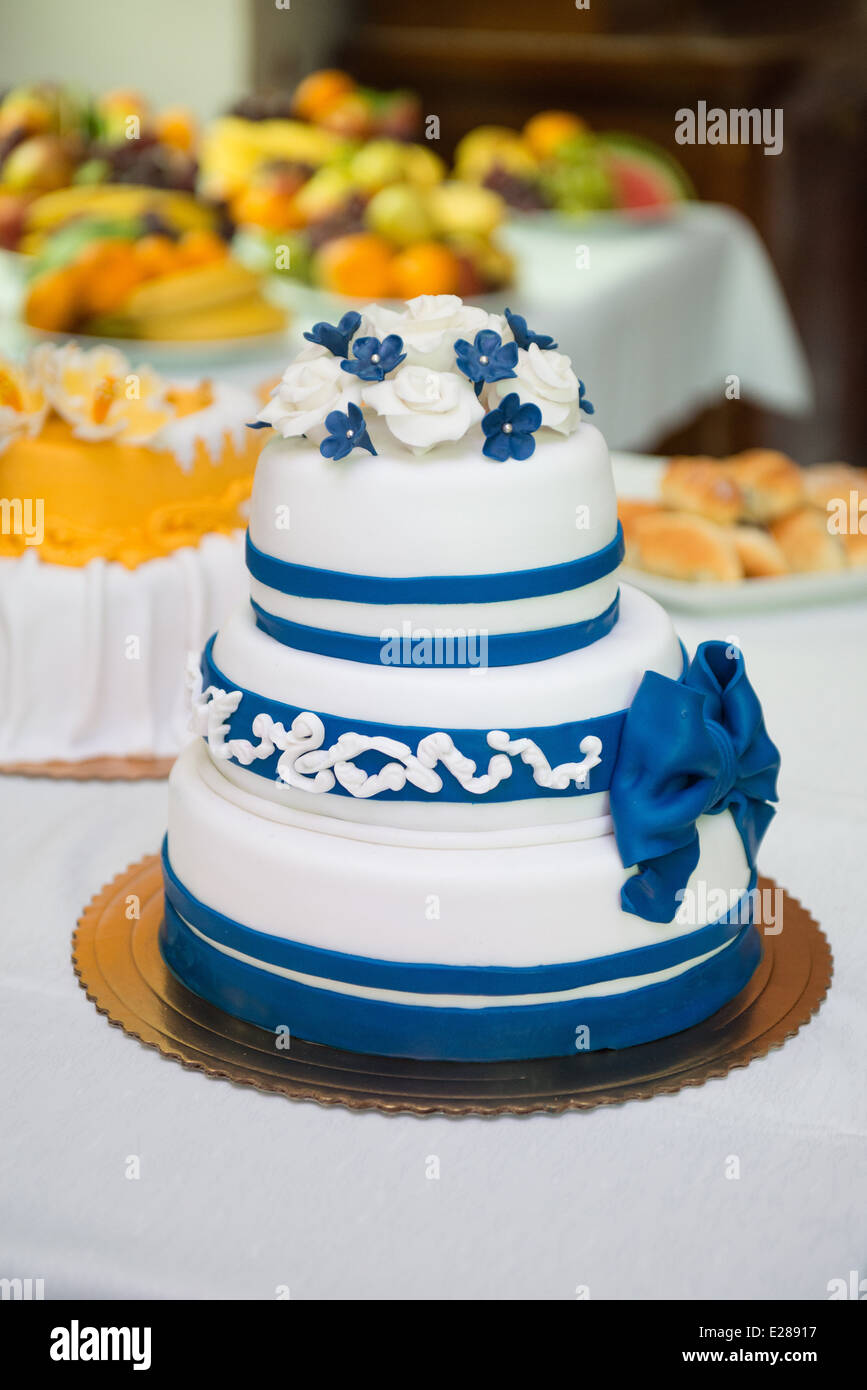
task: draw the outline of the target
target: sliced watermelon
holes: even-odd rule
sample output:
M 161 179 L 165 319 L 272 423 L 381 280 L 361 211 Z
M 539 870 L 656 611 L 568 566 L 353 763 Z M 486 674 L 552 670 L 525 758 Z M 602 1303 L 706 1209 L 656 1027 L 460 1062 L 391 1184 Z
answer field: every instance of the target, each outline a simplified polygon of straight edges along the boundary
M 620 133 L 607 133 L 597 137 L 597 144 L 615 191 L 615 206 L 627 211 L 647 211 L 665 208 L 673 204 L 695 197 L 695 191 L 686 173 L 678 162 L 663 148 L 648 140 Z

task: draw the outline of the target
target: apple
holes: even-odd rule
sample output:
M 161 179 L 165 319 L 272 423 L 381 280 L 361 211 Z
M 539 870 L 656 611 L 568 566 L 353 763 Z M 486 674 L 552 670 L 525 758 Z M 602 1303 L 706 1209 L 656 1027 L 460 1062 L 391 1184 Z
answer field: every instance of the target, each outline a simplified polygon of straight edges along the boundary
M 306 183 L 300 188 L 295 198 L 295 204 L 300 214 L 306 222 L 318 221 L 333 214 L 353 195 L 356 186 L 353 179 L 347 170 L 338 166 L 329 167 L 325 166 L 316 171 Z
M 45 192 L 68 186 L 71 181 L 75 166 L 67 145 L 60 137 L 49 135 L 32 136 L 18 144 L 10 153 L 3 166 L 3 184 L 6 189 L 13 192 Z
M 491 190 L 475 184 L 449 181 L 429 190 L 430 210 L 439 231 L 444 234 L 470 233 L 482 237 L 489 236 L 503 219 L 505 210 L 502 199 Z
M 350 171 L 353 178 L 361 189 L 371 193 L 390 184 L 402 182 L 406 176 L 406 146 L 397 141 L 386 139 L 369 140 L 353 157 L 350 163 Z
M 366 208 L 365 221 L 370 228 L 398 246 L 404 247 L 431 238 L 435 229 L 427 204 L 427 194 L 407 183 L 399 183 L 382 188 L 373 197 Z

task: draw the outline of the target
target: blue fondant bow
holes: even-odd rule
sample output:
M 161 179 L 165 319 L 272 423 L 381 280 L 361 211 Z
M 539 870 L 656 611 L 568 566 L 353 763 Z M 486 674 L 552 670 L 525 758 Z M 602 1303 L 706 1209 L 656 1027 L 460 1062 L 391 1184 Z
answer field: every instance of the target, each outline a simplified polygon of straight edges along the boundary
M 609 793 L 617 847 L 625 866 L 638 865 L 638 873 L 628 878 L 620 891 L 623 909 L 653 922 L 671 922 L 678 906 L 678 891 L 684 889 L 699 859 L 698 817 L 730 809 L 743 841 L 750 867 L 774 813 L 779 754 L 765 729 L 760 703 L 747 677 L 742 655 L 723 641 L 701 643 L 681 683 L 652 672 L 646 672 L 628 713 Z

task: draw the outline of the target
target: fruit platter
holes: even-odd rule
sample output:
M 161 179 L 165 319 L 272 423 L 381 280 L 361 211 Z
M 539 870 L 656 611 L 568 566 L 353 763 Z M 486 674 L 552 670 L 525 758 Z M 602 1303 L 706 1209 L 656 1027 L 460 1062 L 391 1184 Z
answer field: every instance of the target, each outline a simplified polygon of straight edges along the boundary
M 323 319 L 363 302 L 408 300 L 423 294 L 452 294 L 479 301 L 509 288 L 520 299 L 515 268 L 537 253 L 538 213 L 547 211 L 546 226 L 588 215 L 623 227 L 671 209 L 693 194 L 685 173 L 663 149 L 627 136 L 593 133 L 579 116 L 564 111 L 540 111 L 520 129 L 480 126 L 460 140 L 452 169 L 423 136 L 421 102 L 407 90 L 384 92 L 359 85 L 347 72 L 326 68 L 309 74 L 293 92 L 249 96 L 199 131 L 182 107 L 156 111 L 139 93 L 122 90 L 91 97 L 50 82 L 14 89 L 0 100 L 0 249 L 8 252 L 2 289 L 27 337 L 70 335 L 165 347 L 196 345 L 209 356 L 277 344 L 291 317 Z
M 84 189 L 104 185 L 133 185 L 194 192 L 197 176 L 197 129 L 189 113 L 179 106 L 156 112 L 138 92 L 120 90 L 93 97 L 59 84 L 43 82 L 11 89 L 0 101 L 0 249 L 11 252 L 27 249 L 21 246 L 31 204 L 42 195 L 73 186 Z
M 224 206 L 235 228 L 237 253 L 246 264 L 295 284 L 350 298 L 410 298 L 421 293 L 446 293 L 472 297 L 504 287 L 512 278 L 512 260 L 496 238 L 508 210 L 498 193 L 477 183 L 450 178 L 446 164 L 429 144 L 409 141 L 418 124 L 418 104 L 406 93 L 373 93 L 357 86 L 347 74 L 327 69 L 306 77 L 290 100 L 264 99 L 242 102 L 206 129 L 200 151 L 202 195 Z
M 267 297 L 264 278 L 241 264 L 218 229 L 218 214 L 187 193 L 125 185 L 107 185 L 85 189 L 75 186 L 44 195 L 29 205 L 21 243 L 29 255 L 20 288 L 20 320 L 33 335 L 77 335 L 105 340 L 138 340 L 159 345 L 234 342 L 284 334 L 286 312 Z
M 673 157 L 653 142 L 617 132 L 594 133 L 579 116 L 563 111 L 543 111 L 531 117 L 520 131 L 504 126 L 480 126 L 465 135 L 455 151 L 454 177 L 497 192 L 515 213 L 555 212 L 571 218 L 604 215 L 641 220 L 662 215 L 695 195 L 687 174 Z

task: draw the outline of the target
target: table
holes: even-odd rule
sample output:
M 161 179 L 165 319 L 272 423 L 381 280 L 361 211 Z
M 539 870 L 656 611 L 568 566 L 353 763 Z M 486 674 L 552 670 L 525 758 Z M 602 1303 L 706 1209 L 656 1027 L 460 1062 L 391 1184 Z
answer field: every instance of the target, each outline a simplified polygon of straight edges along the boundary
M 741 396 L 787 414 L 808 411 L 813 399 L 809 370 L 773 265 L 752 224 L 732 208 L 695 202 L 660 220 L 630 223 L 620 215 L 602 215 L 579 222 L 554 214 L 518 217 L 507 226 L 505 239 L 519 263 L 515 299 L 534 329 L 553 335 L 571 358 L 597 410 L 595 420 L 614 449 L 641 449 L 686 423 L 702 408 L 723 403 L 728 377 L 737 376 Z
M 554 214 L 515 216 L 500 233 L 516 260 L 516 286 L 479 299 L 490 311 L 501 312 L 506 305 L 525 315 L 532 329 L 552 335 L 571 359 L 596 409 L 595 419 L 613 449 L 644 449 L 691 420 L 701 409 L 724 402 L 727 377 L 738 376 L 741 396 L 787 414 L 806 412 L 813 402 L 810 373 L 771 260 L 750 222 L 731 208 L 695 202 L 658 221 L 631 222 L 618 214 L 601 214 L 579 222 Z M 364 304 L 283 280 L 276 291 L 294 315 L 286 345 L 237 343 L 234 356 L 213 343 L 200 352 L 192 346 L 163 353 L 143 342 L 123 345 L 134 362 L 148 361 L 164 374 L 215 375 L 245 386 L 276 378 L 303 343 L 302 332 L 318 320 L 336 321 L 347 308 Z M 30 338 L 10 320 L 21 272 L 13 256 L 0 257 L 0 350 L 23 356 Z M 587 265 L 578 266 L 577 248 L 587 248 Z
M 186 1071 L 107 1025 L 82 993 L 70 966 L 70 936 L 81 907 L 115 873 L 159 846 L 166 815 L 166 784 L 82 784 L 0 778 L 0 838 L 5 902 L 0 947 L 0 995 L 7 1032 L 0 1060 L 3 1174 L 0 1190 L 0 1276 L 45 1279 L 45 1297 L 271 1299 L 280 1285 L 300 1299 L 572 1299 L 586 1285 L 592 1299 L 826 1298 L 829 1280 L 864 1275 L 867 1120 L 863 1059 L 867 1040 L 867 938 L 862 880 L 867 819 L 867 741 L 864 737 L 865 604 L 678 621 L 688 647 L 707 636 L 736 634 L 783 757 L 782 806 L 763 847 L 761 866 L 813 911 L 828 933 L 835 956 L 835 983 L 817 1018 L 782 1050 L 695 1090 L 594 1112 L 495 1120 L 394 1117 L 298 1104 Z M 140 1157 L 141 1178 L 125 1178 L 127 1156 Z M 425 1178 L 430 1155 L 439 1158 L 440 1179 Z M 738 1181 L 725 1176 L 732 1155 L 741 1161 Z

